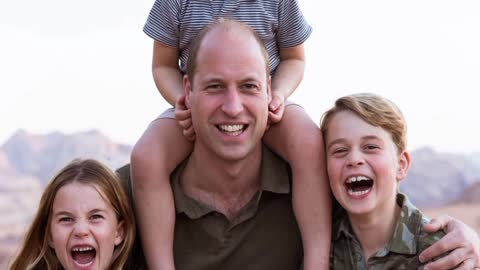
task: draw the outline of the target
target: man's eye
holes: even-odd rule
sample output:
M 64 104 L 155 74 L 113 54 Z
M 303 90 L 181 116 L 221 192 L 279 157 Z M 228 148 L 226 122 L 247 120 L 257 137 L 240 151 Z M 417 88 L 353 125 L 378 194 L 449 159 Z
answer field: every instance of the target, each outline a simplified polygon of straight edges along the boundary
M 242 88 L 246 90 L 257 90 L 259 88 L 257 84 L 249 83 L 247 83 L 243 85 Z
M 207 86 L 208 89 L 213 90 L 218 90 L 222 89 L 222 85 L 218 84 L 211 84 Z

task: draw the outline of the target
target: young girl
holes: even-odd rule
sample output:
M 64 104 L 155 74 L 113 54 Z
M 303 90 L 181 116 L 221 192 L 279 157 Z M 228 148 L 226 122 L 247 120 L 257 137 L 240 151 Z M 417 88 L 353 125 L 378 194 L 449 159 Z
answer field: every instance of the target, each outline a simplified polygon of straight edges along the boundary
M 98 161 L 87 159 L 85 160 L 74 160 L 60 171 L 47 186 L 42 196 L 37 213 L 27 233 L 21 250 L 11 266 L 11 270 L 37 269 L 41 270 L 74 269 L 104 270 L 111 269 L 124 269 L 135 239 L 135 223 L 134 216 L 127 197 L 116 175 L 109 169 Z
M 145 33 L 154 39 L 153 62 L 153 76 L 158 89 L 162 95 L 170 104 L 175 105 L 175 116 L 172 110 L 162 115 L 151 124 L 134 147 L 131 158 L 133 183 L 136 211 L 145 254 L 149 268 L 174 270 L 172 248 L 175 214 L 173 197 L 168 179 L 175 167 L 188 156 L 192 149 L 191 144 L 185 137 L 193 139 L 195 135 L 191 125 L 190 112 L 184 108 L 183 97 L 182 77 L 187 68 L 190 42 L 203 27 L 222 17 L 238 20 L 251 26 L 257 33 L 265 44 L 269 54 L 272 79 L 272 97 L 269 107 L 269 118 L 271 126 L 264 138 L 266 144 L 290 163 L 293 176 L 293 204 L 297 220 L 302 234 L 305 258 L 304 269 L 328 269 L 329 242 L 331 229 L 331 201 L 323 163 L 323 146 L 320 132 L 317 126 L 300 106 L 285 106 L 285 101 L 295 90 L 303 77 L 304 69 L 304 43 L 311 33 L 311 28 L 304 18 L 296 0 L 249 0 L 231 1 L 191 0 L 156 0 L 144 29 Z

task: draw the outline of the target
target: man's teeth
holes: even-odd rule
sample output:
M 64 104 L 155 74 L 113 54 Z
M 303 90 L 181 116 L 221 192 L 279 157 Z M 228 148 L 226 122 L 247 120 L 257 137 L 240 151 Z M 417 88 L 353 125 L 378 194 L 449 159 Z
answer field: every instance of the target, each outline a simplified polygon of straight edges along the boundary
M 347 179 L 347 183 L 351 183 L 359 181 L 365 181 L 370 180 L 370 179 L 364 176 L 356 176 L 351 177 Z
M 235 136 L 240 134 L 243 130 L 244 129 L 244 125 L 238 124 L 234 125 L 219 125 L 220 130 L 224 131 L 222 132 L 226 132 L 230 133 L 229 135 Z
M 82 252 L 86 251 L 95 250 L 91 247 L 85 247 L 81 248 L 73 248 L 72 251 L 78 252 Z

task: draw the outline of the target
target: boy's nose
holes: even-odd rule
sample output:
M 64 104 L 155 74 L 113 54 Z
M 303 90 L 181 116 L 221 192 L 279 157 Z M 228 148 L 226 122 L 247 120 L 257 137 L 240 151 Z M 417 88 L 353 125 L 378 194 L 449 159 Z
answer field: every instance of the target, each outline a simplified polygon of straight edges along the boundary
M 222 106 L 222 110 L 228 115 L 232 117 L 234 117 L 241 113 L 243 110 L 243 102 L 240 93 L 233 87 L 229 87 L 229 88 L 225 94 L 224 101 Z
M 356 166 L 363 165 L 365 162 L 362 154 L 358 151 L 351 151 L 349 155 L 348 156 L 347 162 L 349 166 Z

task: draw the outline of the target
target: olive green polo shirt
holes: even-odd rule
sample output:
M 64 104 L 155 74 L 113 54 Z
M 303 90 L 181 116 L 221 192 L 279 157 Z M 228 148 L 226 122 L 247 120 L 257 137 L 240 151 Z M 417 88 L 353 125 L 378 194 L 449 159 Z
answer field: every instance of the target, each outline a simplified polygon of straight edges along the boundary
M 262 154 L 261 173 L 261 188 L 253 197 L 240 211 L 238 216 L 231 221 L 212 207 L 187 196 L 182 190 L 179 179 L 184 169 L 186 162 L 179 166 L 171 177 L 176 209 L 176 214 L 174 244 L 174 255 L 176 270 L 213 270 L 217 269 L 242 270 L 264 270 L 269 269 L 284 270 L 299 270 L 303 257 L 302 240 L 294 214 L 292 206 L 290 170 L 288 164 L 265 147 Z M 135 261 L 135 265 L 142 265 L 141 245 L 137 238 Z M 129 182 L 129 175 L 123 167 L 119 172 L 122 178 L 128 177 Z M 145 269 L 137 266 L 136 269 Z M 129 190 L 130 185 L 126 184 Z
M 363 252 L 362 248 L 351 227 L 346 211 L 342 210 L 340 217 L 334 221 L 333 230 L 333 241 L 330 260 L 331 265 L 331 269 L 340 269 L 344 270 L 353 269 L 358 270 L 411 269 L 423 269 L 423 265 L 419 260 L 419 254 L 428 247 L 445 235 L 443 231 L 432 233 L 426 233 L 423 229 L 423 225 L 429 222 L 423 215 L 420 210 L 410 203 L 404 194 L 399 193 L 397 196 L 397 204 L 402 208 L 401 217 L 394 231 L 393 236 L 387 245 L 366 261 Z

